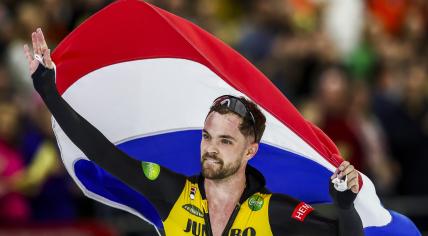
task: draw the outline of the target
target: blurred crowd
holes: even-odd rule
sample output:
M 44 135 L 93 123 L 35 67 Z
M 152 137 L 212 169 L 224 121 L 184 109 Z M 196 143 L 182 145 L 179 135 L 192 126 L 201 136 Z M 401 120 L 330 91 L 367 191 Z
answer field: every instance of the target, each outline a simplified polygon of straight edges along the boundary
M 31 43 L 31 33 L 38 27 L 42 27 L 52 48 L 85 19 L 109 3 L 104 1 L 71 1 L 55 0 L 29 1 L 1 0 L 0 5 L 0 151 L 0 224 L 11 224 L 15 225 L 32 221 L 63 221 L 72 220 L 79 217 L 94 215 L 90 200 L 86 200 L 67 174 L 62 162 L 51 126 L 51 116 L 41 99 L 34 91 L 29 74 L 28 62 L 23 56 L 23 43 Z
M 372 179 L 381 198 L 401 196 L 428 196 L 428 99 L 428 1 L 424 0 L 150 0 L 149 2 L 185 18 L 195 23 L 233 47 L 260 69 L 287 97 L 301 112 L 304 117 L 318 126 L 338 145 L 343 157 Z M 0 8 L 0 222 L 18 222 L 31 220 L 70 219 L 93 214 L 90 205 L 82 196 L 64 170 L 50 125 L 50 114 L 33 90 L 26 60 L 23 54 L 22 45 L 30 41 L 31 32 L 42 26 L 51 49 L 86 18 L 111 2 L 104 0 L 35 0 L 31 1 L 1 0 Z

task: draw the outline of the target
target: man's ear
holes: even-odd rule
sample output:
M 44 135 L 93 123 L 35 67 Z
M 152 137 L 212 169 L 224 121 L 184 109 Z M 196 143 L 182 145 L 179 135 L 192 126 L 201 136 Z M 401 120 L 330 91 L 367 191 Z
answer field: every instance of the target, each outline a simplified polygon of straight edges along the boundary
M 256 142 L 252 143 L 251 143 L 249 147 L 247 148 L 245 158 L 246 156 L 247 161 L 253 158 L 257 152 L 259 147 L 259 143 L 254 143 Z

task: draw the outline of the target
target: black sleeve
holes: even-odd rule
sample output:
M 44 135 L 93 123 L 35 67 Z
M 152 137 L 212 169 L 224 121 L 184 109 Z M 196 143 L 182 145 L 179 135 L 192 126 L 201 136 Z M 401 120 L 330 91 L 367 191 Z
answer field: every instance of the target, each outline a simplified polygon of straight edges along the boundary
M 335 203 L 328 206 L 320 207 L 313 207 L 286 195 L 278 194 L 273 194 L 269 204 L 269 220 L 273 234 L 274 235 L 310 235 L 325 236 L 329 235 L 350 236 L 364 235 L 362 223 L 360 218 L 353 205 L 352 200 L 351 205 L 340 204 L 334 200 Z M 348 191 L 352 193 L 349 189 Z
M 55 71 L 39 65 L 37 69 L 32 76 L 34 88 L 39 93 L 56 120 L 67 135 L 71 140 L 88 158 L 132 188 L 147 197 L 156 208 L 162 219 L 165 219 L 182 191 L 186 180 L 185 176 L 175 173 L 170 170 L 153 163 L 139 161 L 132 158 L 112 144 L 103 134 L 75 111 L 59 94 L 56 88 L 55 81 Z

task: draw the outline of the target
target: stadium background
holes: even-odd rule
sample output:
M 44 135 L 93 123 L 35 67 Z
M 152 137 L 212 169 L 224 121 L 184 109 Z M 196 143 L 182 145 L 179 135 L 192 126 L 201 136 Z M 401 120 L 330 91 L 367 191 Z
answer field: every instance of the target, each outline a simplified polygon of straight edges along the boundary
M 301 112 L 308 119 L 320 127 L 335 141 L 344 157 L 372 179 L 385 206 L 409 216 L 427 236 L 428 234 L 428 68 L 428 2 L 424 0 L 153 0 L 149 2 L 189 20 L 223 40 L 242 54 L 267 75 Z M 59 158 L 50 124 L 50 114 L 33 89 L 22 47 L 23 43 L 30 43 L 30 33 L 38 27 L 43 29 L 52 49 L 70 32 L 88 17 L 111 2 L 103 0 L 36 0 L 30 1 L 0 0 L 0 235 L 15 235 L 24 232 L 30 235 L 156 235 L 150 225 L 133 216 L 85 198 L 68 176 Z

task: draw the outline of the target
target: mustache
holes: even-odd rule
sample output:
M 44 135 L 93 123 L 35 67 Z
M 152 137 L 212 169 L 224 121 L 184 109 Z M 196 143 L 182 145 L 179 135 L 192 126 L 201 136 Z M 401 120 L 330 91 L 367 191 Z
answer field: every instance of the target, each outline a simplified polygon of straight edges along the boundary
M 207 153 L 209 152 L 205 153 L 202 156 L 202 160 L 204 161 L 208 159 L 213 159 L 215 161 L 219 161 L 217 162 L 223 163 L 222 159 L 221 159 L 217 157 L 217 154 Z

